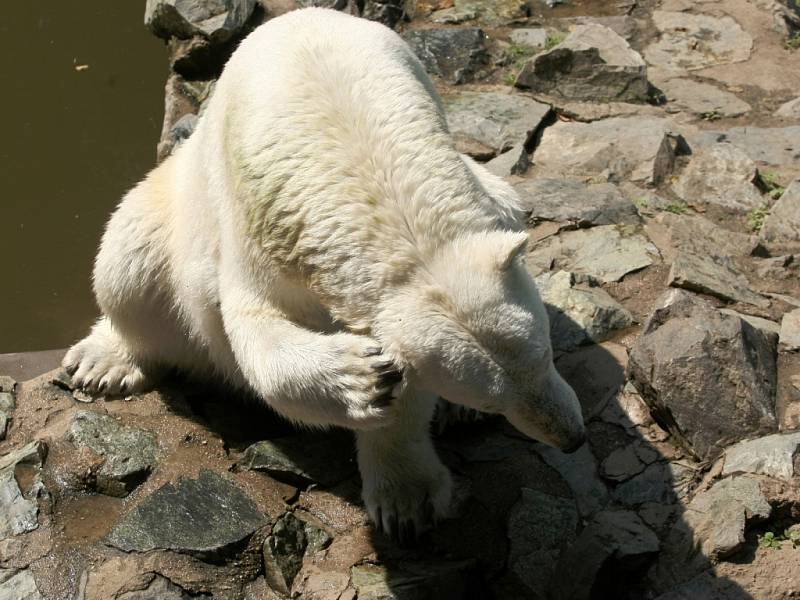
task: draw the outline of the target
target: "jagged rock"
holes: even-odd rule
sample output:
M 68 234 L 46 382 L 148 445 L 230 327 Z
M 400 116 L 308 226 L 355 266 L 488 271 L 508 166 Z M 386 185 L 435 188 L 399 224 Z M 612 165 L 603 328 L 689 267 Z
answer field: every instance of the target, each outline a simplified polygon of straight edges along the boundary
M 560 553 L 575 540 L 579 516 L 574 500 L 548 494 L 530 488 L 521 488 L 519 499 L 511 510 L 508 521 L 509 553 L 509 567 L 531 591 L 538 592 L 546 588 L 556 566 Z
M 710 255 L 701 255 L 679 252 L 673 261 L 668 280 L 669 285 L 707 294 L 729 301 L 743 302 L 762 307 L 768 306 L 769 302 L 766 298 L 752 291 L 750 284 L 747 280 L 737 269 L 734 263 L 729 258 Z
M 245 451 L 239 466 L 246 469 L 264 471 L 277 480 L 301 487 L 307 487 L 314 482 L 327 487 L 342 481 L 354 473 L 356 469 L 352 444 L 347 437 L 335 432 L 321 433 L 298 435 L 257 442 L 248 447 Z
M 0 569 L 0 600 L 44 600 L 44 596 L 42 596 L 37 587 L 33 576 L 29 570 L 18 571 L 14 569 Z
M 15 398 L 12 391 L 0 391 L 0 441 L 5 439 L 12 413 L 15 407 Z M 10 387 L 13 391 L 13 386 Z
M 198 121 L 198 116 L 192 113 L 188 113 L 179 118 L 166 135 L 160 142 L 158 151 L 162 158 L 171 155 L 180 143 L 189 138 L 194 131 Z
M 256 0 L 147 0 L 145 11 L 145 24 L 156 36 L 166 39 L 173 37 L 185 39 L 200 35 L 215 43 L 223 43 L 235 36 L 246 24 L 256 5 Z
M 627 506 L 637 506 L 648 503 L 670 504 L 675 502 L 681 494 L 681 489 L 686 483 L 687 469 L 675 463 L 667 463 L 659 461 L 649 465 L 640 473 L 621 483 L 614 488 L 612 496 L 616 501 Z
M 74 414 L 66 438 L 78 448 L 86 447 L 103 459 L 102 465 L 93 475 L 92 487 L 100 493 L 112 496 L 123 497 L 128 495 L 132 490 L 146 479 L 156 464 L 158 447 L 154 434 L 144 429 L 122 426 L 113 417 L 92 411 L 81 411 Z
M 550 177 L 569 176 L 580 178 L 589 177 L 615 181 L 626 179 L 633 181 L 659 184 L 672 173 L 677 147 L 681 141 L 671 134 L 671 123 L 666 119 L 643 117 L 615 117 L 587 123 L 559 121 L 544 130 L 541 140 L 533 156 L 537 171 Z
M 557 471 L 566 482 L 573 494 L 579 514 L 583 517 L 596 512 L 607 504 L 609 496 L 607 487 L 600 478 L 597 472 L 596 462 L 589 447 L 585 445 L 577 451 L 571 454 L 566 454 L 554 448 L 538 443 L 535 448 L 545 463 Z
M 653 263 L 653 257 L 658 255 L 657 249 L 642 235 L 614 225 L 605 225 L 583 230 L 561 232 L 558 236 L 548 237 L 533 247 L 527 258 L 529 265 L 534 273 L 554 268 L 589 275 L 605 283 L 619 280 L 628 273 L 648 266 Z
M 630 445 L 625 447 L 616 449 L 601 462 L 600 469 L 601 475 L 606 479 L 613 481 L 619 482 L 627 480 L 641 472 L 645 467 L 645 465 L 638 456 L 634 446 Z
M 776 369 L 776 338 L 756 329 L 741 319 L 720 313 L 687 292 L 673 292 L 663 295 L 641 334 L 631 349 L 628 368 L 631 380 L 651 409 L 656 420 L 673 434 L 676 441 L 688 451 L 705 460 L 717 456 L 725 446 L 745 438 L 774 431 L 777 426 L 775 413 Z
M 588 184 L 573 180 L 555 179 L 544 179 L 524 180 L 513 185 L 521 200 L 521 205 L 534 223 L 543 220 L 567 223 L 579 227 L 616 224 L 637 224 L 639 220 L 636 208 L 612 183 Z
M 641 102 L 647 101 L 649 86 L 646 73 L 646 64 L 640 55 L 632 49 L 624 39 L 608 28 L 594 23 L 577 26 L 560 44 L 548 51 L 537 55 L 526 63 L 516 80 L 515 85 L 521 88 L 571 99 L 599 101 Z
M 551 339 L 555 350 L 568 351 L 587 343 L 604 341 L 613 331 L 630 326 L 633 322 L 633 316 L 601 288 L 588 285 L 572 273 L 560 271 L 555 273 L 547 272 L 540 275 L 535 279 L 540 294 L 547 307 L 550 323 Z
M 181 478 L 175 484 L 167 483 L 144 499 L 118 522 L 106 539 L 107 543 L 126 552 L 146 552 L 157 549 L 169 549 L 203 556 L 223 553 L 231 546 L 239 543 L 269 521 L 252 500 L 236 486 L 216 473 L 208 470 L 202 470 L 197 479 Z
M 731 309 L 721 308 L 720 312 L 724 314 L 732 315 L 745 321 L 755 328 L 768 335 L 779 335 L 780 331 L 780 325 L 774 321 L 751 315 L 740 313 Z
M 696 70 L 715 65 L 746 61 L 750 56 L 753 43 L 752 37 L 733 19 L 727 16 L 720 18 L 683 12 L 656 11 L 652 15 L 653 22 L 660 34 L 659 39 L 644 49 L 644 56 L 648 64 L 674 71 Z
M 458 29 L 431 29 L 411 31 L 403 37 L 421 61 L 427 71 L 442 78 L 446 83 L 459 84 L 471 81 L 488 59 L 484 32 L 478 28 L 460 28 Z
M 551 590 L 551 598 L 566 600 L 585 600 L 595 597 L 592 593 L 597 576 L 603 568 L 611 568 L 615 572 L 635 572 L 653 558 L 660 548 L 659 540 L 635 512 L 623 510 L 607 510 L 594 515 L 568 551 L 562 553 Z
M 393 29 L 397 23 L 401 21 L 405 14 L 405 4 L 403 0 L 366 0 L 363 4 L 363 8 L 360 16 L 370 20 L 379 22 Z
M 276 522 L 269 537 L 264 542 L 263 551 L 265 570 L 265 577 L 271 588 L 288 595 L 294 579 L 301 567 L 307 544 L 304 523 L 288 512 L 287 514 Z
M 724 142 L 733 145 L 757 163 L 763 163 L 773 166 L 787 166 L 796 165 L 798 156 L 800 156 L 800 125 L 781 128 L 737 127 L 722 131 L 706 131 L 690 136 L 689 144 L 693 149 Z
M 41 480 L 41 470 L 47 451 L 46 445 L 40 441 L 33 441 L 19 449 L 0 457 L 0 540 L 34 530 L 38 527 L 38 507 L 37 498 L 44 490 L 44 486 Z M 15 472 L 20 465 L 33 472 L 26 489 L 21 489 L 16 477 Z
M 549 106 L 524 96 L 491 92 L 462 92 L 456 95 L 443 98 L 447 116 L 448 126 L 455 139 L 457 150 L 478 158 L 490 158 L 507 150 L 513 146 L 525 143 L 530 133 L 537 128 L 550 110 Z
M 797 246 L 800 242 L 800 179 L 796 179 L 789 185 L 770 211 L 764 222 L 760 235 L 763 240 L 770 246 L 792 245 Z
M 733 474 L 746 473 L 765 475 L 787 481 L 791 481 L 794 476 L 800 474 L 795 472 L 795 461 L 800 453 L 800 432 L 775 434 L 756 439 L 741 442 L 727 449 L 725 453 L 722 475 L 725 476 Z
M 510 36 L 511 41 L 516 44 L 533 48 L 537 48 L 544 47 L 547 42 L 548 34 L 546 28 L 522 28 L 518 29 L 514 29 L 511 33 Z
M 757 176 L 757 165 L 742 151 L 732 144 L 718 143 L 700 149 L 694 153 L 688 165 L 673 186 L 673 191 L 680 197 L 690 203 L 706 203 L 713 204 L 736 211 L 746 212 L 761 206 L 764 202 L 754 183 Z
M 751 111 L 751 106 L 731 93 L 720 89 L 716 86 L 683 78 L 671 78 L 662 80 L 654 79 L 654 84 L 663 92 L 669 102 L 679 108 L 707 118 L 737 117 Z M 670 104 L 666 108 L 670 110 Z
M 506 25 L 513 21 L 525 18 L 530 14 L 530 10 L 524 0 L 455 0 L 454 6 L 436 11 L 430 15 L 430 20 L 437 23 L 453 24 L 476 19 L 482 24 L 493 27 Z
M 800 349 L 800 309 L 796 309 L 785 314 L 782 318 L 780 332 L 780 345 L 782 349 L 792 351 Z
M 16 385 L 16 381 L 11 377 L 3 375 L 0 375 L 0 392 L 10 393 L 14 393 Z
M 783 104 L 775 111 L 774 116 L 777 117 L 795 120 L 800 120 L 800 96 Z
M 750 255 L 758 243 L 758 237 L 726 230 L 700 215 L 680 214 L 665 212 L 658 215 L 654 222 L 665 228 L 664 235 L 658 235 L 654 228 L 654 223 L 650 223 L 646 230 L 665 258 L 671 261 L 679 254 L 689 254 L 700 257 L 730 257 Z
M 530 158 L 523 145 L 519 144 L 514 146 L 509 150 L 492 159 L 484 165 L 489 171 L 500 177 L 505 177 L 509 175 L 523 175 L 531 166 Z
M 480 594 L 482 586 L 477 580 L 474 561 L 426 561 L 426 563 L 405 563 L 398 568 L 387 569 L 385 566 L 370 564 L 357 565 L 351 568 L 351 579 L 358 595 L 347 596 L 343 595 L 336 597 L 363 600 L 393 600 L 397 598 L 433 598 L 444 600 L 459 600 L 475 593 Z
M 181 119 L 188 114 L 198 114 L 211 96 L 215 85 L 215 80 L 188 80 L 177 74 L 173 73 L 168 79 L 165 88 L 165 109 L 160 141 L 158 145 L 157 156 L 159 162 L 168 156 L 173 148 L 172 130 Z

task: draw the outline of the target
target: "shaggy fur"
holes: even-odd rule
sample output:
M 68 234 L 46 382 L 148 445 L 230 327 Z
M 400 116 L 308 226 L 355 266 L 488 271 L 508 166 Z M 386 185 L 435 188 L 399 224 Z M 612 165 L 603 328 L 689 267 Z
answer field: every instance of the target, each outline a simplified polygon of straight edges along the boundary
M 244 40 L 229 62 L 192 137 L 125 197 L 108 224 L 95 265 L 94 287 L 103 315 L 89 336 L 71 349 L 64 361 L 77 384 L 93 392 L 117 393 L 142 389 L 155 369 L 166 365 L 205 375 L 213 372 L 255 392 L 279 413 L 297 422 L 317 426 L 335 425 L 355 429 L 366 505 L 372 518 L 388 532 L 410 524 L 422 530 L 430 517 L 446 516 L 451 493 L 451 477 L 436 455 L 429 436 L 429 421 L 438 395 L 472 408 L 506 415 L 521 431 L 557 447 L 572 448 L 584 438 L 578 399 L 553 368 L 546 311 L 521 260 L 527 238 L 519 220 L 515 193 L 507 184 L 455 150 L 437 94 L 414 54 L 394 32 L 380 25 L 327 10 L 307 8 L 272 20 Z

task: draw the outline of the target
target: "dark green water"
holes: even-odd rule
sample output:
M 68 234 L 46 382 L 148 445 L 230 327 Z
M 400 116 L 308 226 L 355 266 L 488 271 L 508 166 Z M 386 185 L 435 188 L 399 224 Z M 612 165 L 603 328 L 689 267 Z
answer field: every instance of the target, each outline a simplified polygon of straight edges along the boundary
M 163 111 L 163 87 L 167 72 L 165 48 L 143 25 L 144 0 L 51 2 L 4 2 L 0 17 L 0 204 L 0 353 L 64 347 L 84 335 L 97 313 L 90 285 L 91 265 L 105 220 L 126 191 L 153 166 Z M 75 65 L 88 65 L 88 69 L 77 71 Z

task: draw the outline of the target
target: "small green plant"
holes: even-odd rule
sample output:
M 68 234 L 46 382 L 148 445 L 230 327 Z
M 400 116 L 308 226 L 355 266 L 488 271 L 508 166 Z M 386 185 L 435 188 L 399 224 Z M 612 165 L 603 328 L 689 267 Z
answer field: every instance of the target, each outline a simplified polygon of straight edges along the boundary
M 800 48 L 800 32 L 798 32 L 786 39 L 785 45 L 787 49 L 794 50 Z
M 512 86 L 515 84 L 517 75 L 513 72 L 507 72 L 504 77 L 503 80 L 506 85 Z
M 700 114 L 700 117 L 704 120 L 710 121 L 714 121 L 718 120 L 723 117 L 718 111 L 714 110 L 706 112 Z
M 566 38 L 568 34 L 561 32 L 555 32 L 548 34 L 545 44 L 545 50 L 549 50 L 563 42 Z
M 648 208 L 648 202 L 646 198 L 642 197 L 637 197 L 633 199 L 633 202 L 636 207 L 640 209 L 644 209 Z
M 757 175 L 756 185 L 773 200 L 779 199 L 783 194 L 786 188 L 780 184 L 778 180 L 778 175 L 773 172 L 767 171 L 761 172 L 760 170 Z
M 781 547 L 781 541 L 780 536 L 776 536 L 774 532 L 768 531 L 759 537 L 759 544 L 762 548 L 766 548 L 777 549 Z
M 684 202 L 676 202 L 668 204 L 664 207 L 664 211 L 679 215 L 684 214 L 688 211 L 688 205 Z
M 756 233 L 760 232 L 764 224 L 764 222 L 769 212 L 769 206 L 765 204 L 760 207 L 753 209 L 747 216 L 747 223 L 751 230 Z
M 784 542 L 789 542 L 794 550 L 800 546 L 800 530 L 794 529 L 786 529 L 781 533 L 776 533 L 773 531 L 768 531 L 766 532 L 758 538 L 760 547 L 767 549 L 777 549 L 781 548 Z
M 537 53 L 537 49 L 521 44 L 511 43 L 505 51 L 505 55 L 510 65 L 511 71 L 504 76 L 504 82 L 508 85 L 514 85 L 517 75 L 524 65 L 527 60 L 532 56 Z

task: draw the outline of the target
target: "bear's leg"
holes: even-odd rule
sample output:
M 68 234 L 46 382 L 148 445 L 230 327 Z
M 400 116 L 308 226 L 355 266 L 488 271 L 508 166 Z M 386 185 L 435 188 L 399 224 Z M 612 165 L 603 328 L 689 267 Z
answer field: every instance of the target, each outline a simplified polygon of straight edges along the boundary
M 369 337 L 347 333 L 322 334 L 303 328 L 285 318 L 262 298 L 256 298 L 246 292 L 228 287 L 222 301 L 222 312 L 226 332 L 239 368 L 247 383 L 273 408 L 288 419 L 304 424 L 322 426 L 334 425 L 352 429 L 378 428 L 390 421 L 393 414 L 394 391 L 402 381 L 402 373 L 389 357 L 383 353 L 379 343 Z
M 437 455 L 429 433 L 430 422 L 437 400 L 437 395 L 407 389 L 397 401 L 398 416 L 392 426 L 378 430 L 357 432 L 358 461 L 363 483 L 363 498 L 369 514 L 378 527 L 394 538 L 404 541 L 431 527 L 435 521 L 447 516 L 452 494 L 452 480 L 449 472 Z

